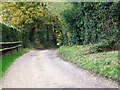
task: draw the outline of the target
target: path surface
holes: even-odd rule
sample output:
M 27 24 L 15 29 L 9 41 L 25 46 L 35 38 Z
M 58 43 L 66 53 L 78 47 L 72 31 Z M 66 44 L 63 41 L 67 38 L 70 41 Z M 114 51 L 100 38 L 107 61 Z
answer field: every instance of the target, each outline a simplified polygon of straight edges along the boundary
M 107 79 L 100 76 L 97 76 L 92 74 L 86 70 L 80 69 L 82 68 L 77 68 L 74 64 L 64 61 L 58 57 L 55 50 L 48 50 L 36 51 L 32 50 L 16 60 L 11 66 L 6 74 L 3 79 L 3 88 L 115 88 L 119 85 L 118 84 L 112 81 Z

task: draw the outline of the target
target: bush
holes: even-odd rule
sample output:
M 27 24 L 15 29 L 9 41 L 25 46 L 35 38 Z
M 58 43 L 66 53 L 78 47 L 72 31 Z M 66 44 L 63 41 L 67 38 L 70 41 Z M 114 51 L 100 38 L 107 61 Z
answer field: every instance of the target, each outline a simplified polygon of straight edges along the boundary
M 92 45 L 90 49 L 91 53 L 99 52 L 103 52 L 106 51 L 107 52 L 108 51 L 119 50 L 118 45 L 118 43 L 113 42 L 115 41 L 109 42 L 108 43 L 105 39 L 104 41 L 102 41 L 97 44 Z

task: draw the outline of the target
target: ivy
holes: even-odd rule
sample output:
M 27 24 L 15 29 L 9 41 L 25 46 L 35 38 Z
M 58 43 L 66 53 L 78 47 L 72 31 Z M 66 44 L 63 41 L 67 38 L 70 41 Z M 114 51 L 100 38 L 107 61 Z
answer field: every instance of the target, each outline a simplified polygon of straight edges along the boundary
M 71 45 L 78 44 L 90 44 L 88 43 L 94 44 L 98 44 L 97 46 L 109 48 L 114 49 L 116 48 L 116 45 L 118 41 L 118 23 L 119 23 L 118 16 L 119 10 L 118 12 L 118 7 L 119 3 L 113 2 L 95 3 L 91 2 L 84 2 L 86 3 L 80 2 L 82 3 L 71 3 L 73 4 L 73 8 L 70 10 L 68 10 L 63 13 L 65 17 L 64 17 L 67 23 L 69 23 L 70 29 L 69 28 L 71 35 L 72 35 L 70 40 L 67 41 L 69 41 L 73 44 Z M 112 47 L 114 48 L 111 48 Z

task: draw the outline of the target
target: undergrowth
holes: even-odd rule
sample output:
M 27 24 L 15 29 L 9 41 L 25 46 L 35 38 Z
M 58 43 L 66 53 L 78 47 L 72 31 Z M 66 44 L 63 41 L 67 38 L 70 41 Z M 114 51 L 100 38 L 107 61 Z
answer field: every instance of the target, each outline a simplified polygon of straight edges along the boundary
M 78 65 L 83 68 L 87 69 L 93 72 L 100 74 L 109 78 L 111 78 L 117 81 L 120 81 L 119 72 L 120 68 L 118 57 L 118 51 L 103 52 L 97 53 L 90 53 L 90 51 L 91 45 L 87 45 L 83 46 L 83 45 L 81 46 L 71 46 L 73 47 L 65 46 L 61 46 L 58 50 L 59 55 L 66 60 L 70 61 Z

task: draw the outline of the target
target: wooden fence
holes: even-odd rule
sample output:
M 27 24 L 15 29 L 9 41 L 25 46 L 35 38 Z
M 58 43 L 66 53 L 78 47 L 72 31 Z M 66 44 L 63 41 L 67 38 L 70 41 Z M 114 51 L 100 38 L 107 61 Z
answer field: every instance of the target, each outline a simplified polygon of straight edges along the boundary
M 0 48 L 0 53 L 2 53 L 2 56 L 5 56 L 12 53 L 16 51 L 19 51 L 20 50 L 22 46 L 22 42 L 20 41 L 16 42 L 0 42 L 1 50 Z

